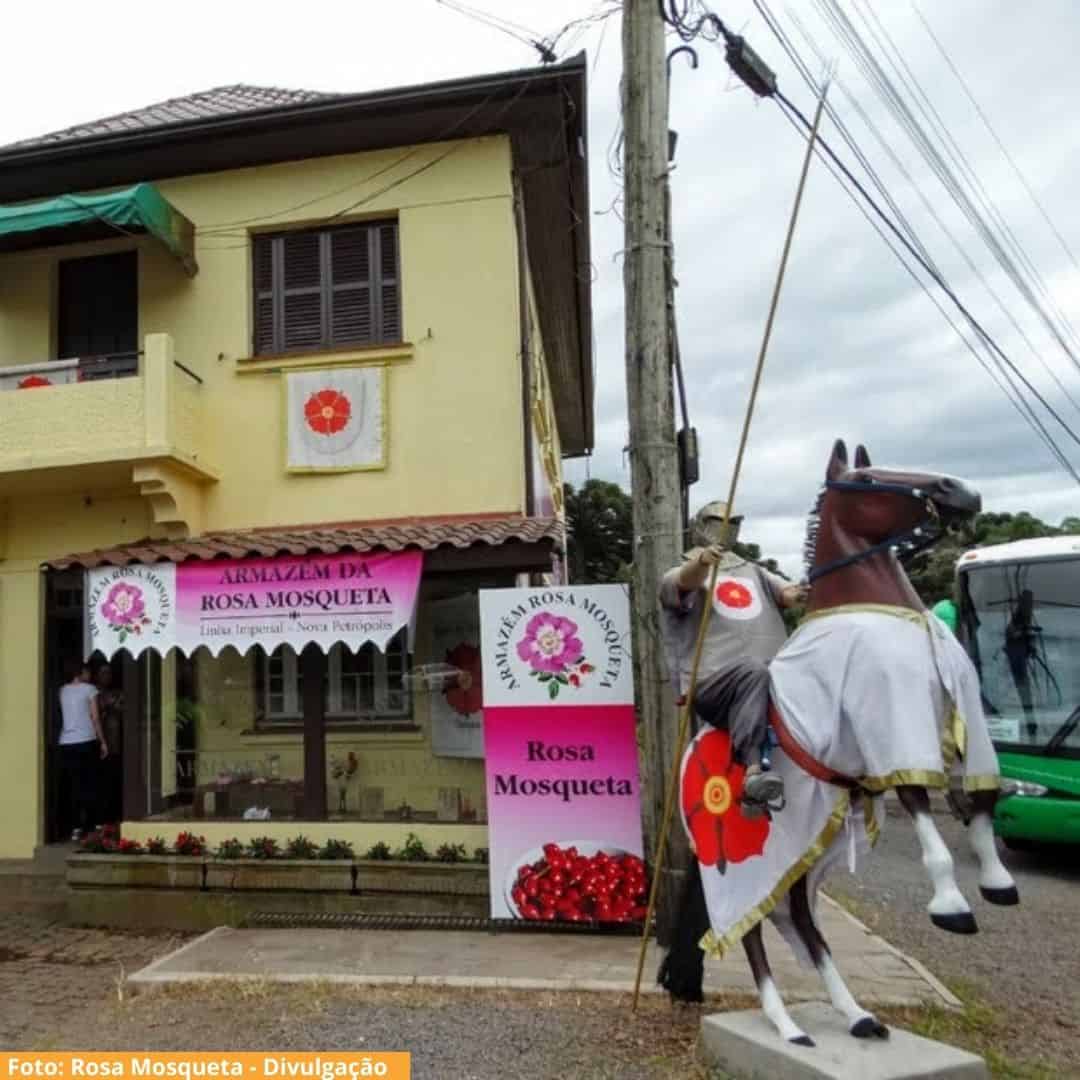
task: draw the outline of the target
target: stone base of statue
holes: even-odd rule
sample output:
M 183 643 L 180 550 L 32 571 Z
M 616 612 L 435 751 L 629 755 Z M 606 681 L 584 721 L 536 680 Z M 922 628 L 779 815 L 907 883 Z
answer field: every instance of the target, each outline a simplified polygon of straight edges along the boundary
M 842 1016 L 825 1003 L 809 1003 L 789 1008 L 793 1020 L 816 1042 L 813 1048 L 787 1044 L 760 1010 L 713 1014 L 702 1019 L 699 1053 L 706 1064 L 737 1080 L 918 1080 L 923 1077 L 938 1080 L 989 1080 L 990 1074 L 985 1062 L 976 1055 L 893 1028 L 887 1040 L 853 1038 Z

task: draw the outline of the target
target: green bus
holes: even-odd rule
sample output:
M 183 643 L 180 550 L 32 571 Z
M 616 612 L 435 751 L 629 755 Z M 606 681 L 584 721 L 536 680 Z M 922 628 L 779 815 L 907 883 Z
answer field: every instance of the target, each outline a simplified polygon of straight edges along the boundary
M 984 707 L 1001 766 L 1004 790 L 995 815 L 995 830 L 1011 848 L 1047 843 L 1080 844 L 1080 535 L 1018 541 L 976 549 L 963 554 L 957 566 L 958 635 L 979 671 Z

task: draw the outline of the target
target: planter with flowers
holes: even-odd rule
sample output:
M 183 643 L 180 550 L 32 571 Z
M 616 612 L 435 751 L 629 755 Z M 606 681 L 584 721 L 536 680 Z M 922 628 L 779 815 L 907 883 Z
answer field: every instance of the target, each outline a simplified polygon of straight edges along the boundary
M 68 859 L 67 882 L 73 887 L 156 888 L 201 889 L 204 881 L 205 840 L 188 832 L 180 833 L 171 847 L 162 838 L 155 838 L 143 843 L 120 837 L 114 826 L 106 826 L 85 836 L 77 853 Z
M 302 835 L 290 840 L 283 848 L 271 837 L 255 838 L 245 845 L 236 839 L 223 841 L 206 864 L 206 889 L 246 891 L 330 892 L 349 893 L 353 891 L 355 877 L 353 849 L 348 843 L 331 839 L 321 847 Z
M 442 845 L 432 854 L 416 835 L 410 833 L 404 845 L 395 852 L 384 844 L 374 845 L 357 863 L 357 891 L 361 894 L 421 894 L 460 897 L 487 897 L 489 888 L 486 849 L 477 849 L 471 858 L 463 845 Z M 483 861 L 479 861 L 479 852 L 483 852 Z
M 333 911 L 373 910 L 420 914 L 485 915 L 488 909 L 487 848 L 468 850 L 458 844 L 443 844 L 431 851 L 412 833 L 398 849 L 377 842 L 359 856 L 348 842 L 330 839 L 320 847 L 302 835 L 282 843 L 271 837 L 224 840 L 211 851 L 203 838 L 184 831 L 170 842 L 161 836 L 140 842 L 118 836 L 113 829 L 90 834 L 68 861 L 69 915 L 96 925 L 130 925 L 134 909 L 138 924 L 194 928 L 242 919 L 246 913 L 301 903 L 287 900 L 287 894 L 308 893 L 312 910 Z M 140 889 L 161 894 L 151 903 L 138 898 Z

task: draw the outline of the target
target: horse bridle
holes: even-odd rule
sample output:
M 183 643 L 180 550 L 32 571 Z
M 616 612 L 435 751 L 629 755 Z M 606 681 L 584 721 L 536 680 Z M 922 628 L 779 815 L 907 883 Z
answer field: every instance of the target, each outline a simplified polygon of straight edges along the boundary
M 827 490 L 868 493 L 895 494 L 915 499 L 923 503 L 927 513 L 925 518 L 914 527 L 888 536 L 883 540 L 863 551 L 834 560 L 822 566 L 810 570 L 806 579 L 810 585 L 827 575 L 889 550 L 896 554 L 913 555 L 932 545 L 941 535 L 940 518 L 934 503 L 927 493 L 915 485 L 887 482 L 829 480 L 825 486 Z

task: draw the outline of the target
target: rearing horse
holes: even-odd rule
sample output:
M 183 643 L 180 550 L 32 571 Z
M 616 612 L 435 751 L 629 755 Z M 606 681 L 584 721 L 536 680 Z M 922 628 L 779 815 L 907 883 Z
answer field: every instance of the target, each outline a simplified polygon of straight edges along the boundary
M 770 819 L 745 819 L 740 808 L 742 769 L 732 762 L 726 733 L 707 728 L 694 738 L 683 760 L 680 806 L 696 855 L 670 949 L 658 978 L 676 1000 L 702 1001 L 704 952 L 720 955 L 742 940 L 767 1015 L 785 1039 L 806 1046 L 814 1043 L 792 1020 L 773 981 L 762 939 L 762 920 L 769 916 L 803 962 L 818 969 L 830 998 L 856 1037 L 887 1037 L 888 1029 L 855 1001 L 836 968 L 815 917 L 817 891 L 828 870 L 846 855 L 850 865 L 875 842 L 884 818 L 881 795 L 892 788 L 913 819 L 934 893 L 927 908 L 935 925 L 957 934 L 976 932 L 975 918 L 954 877 L 952 858 L 932 819 L 927 789 L 963 788 L 970 803 L 970 841 L 980 865 L 980 892 L 989 903 L 1018 904 L 1017 886 L 999 859 L 991 825 L 1000 776 L 983 713 L 977 675 L 965 653 L 942 623 L 925 611 L 897 556 L 930 546 L 948 521 L 973 515 L 982 507 L 978 493 L 948 476 L 874 468 L 861 445 L 850 468 L 844 443 L 837 441 L 827 468 L 826 481 L 810 519 L 806 548 L 810 589 L 807 617 L 770 665 L 772 727 L 778 742 L 772 765 L 784 776 L 788 805 Z

